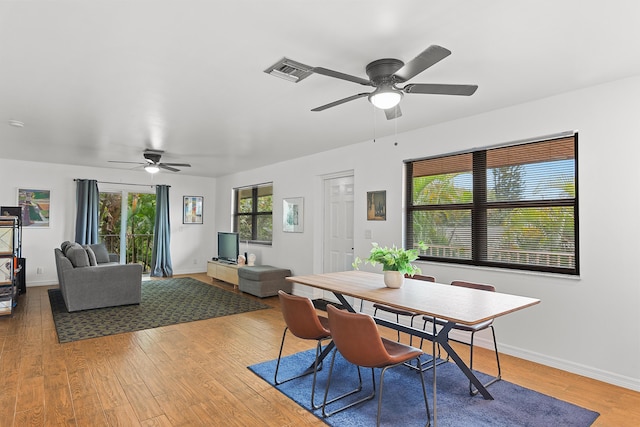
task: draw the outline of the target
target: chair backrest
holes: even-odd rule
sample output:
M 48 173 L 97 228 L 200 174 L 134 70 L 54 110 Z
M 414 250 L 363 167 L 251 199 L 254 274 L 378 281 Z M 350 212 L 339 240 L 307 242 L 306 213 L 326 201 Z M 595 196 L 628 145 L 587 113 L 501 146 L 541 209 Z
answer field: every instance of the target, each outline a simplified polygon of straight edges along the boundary
M 434 276 L 429 276 L 425 275 L 415 274 L 412 276 L 405 274 L 405 278 L 410 278 L 418 280 L 433 282 L 435 283 L 436 280 Z
M 306 339 L 318 339 L 328 337 L 331 335 L 330 331 L 323 326 L 320 321 L 311 300 L 308 298 L 289 294 L 281 290 L 278 291 L 281 310 L 286 324 L 290 332 L 299 338 Z
M 332 339 L 338 350 L 347 361 L 362 367 L 377 367 L 384 366 L 390 363 L 390 356 L 384 346 L 376 324 L 370 315 L 362 313 L 352 313 L 345 310 L 341 310 L 330 304 L 327 307 L 329 326 L 332 332 Z
M 453 286 L 457 286 L 475 289 L 488 291 L 495 292 L 495 288 L 493 285 L 476 283 L 472 282 L 457 280 L 455 280 L 451 282 L 452 287 Z

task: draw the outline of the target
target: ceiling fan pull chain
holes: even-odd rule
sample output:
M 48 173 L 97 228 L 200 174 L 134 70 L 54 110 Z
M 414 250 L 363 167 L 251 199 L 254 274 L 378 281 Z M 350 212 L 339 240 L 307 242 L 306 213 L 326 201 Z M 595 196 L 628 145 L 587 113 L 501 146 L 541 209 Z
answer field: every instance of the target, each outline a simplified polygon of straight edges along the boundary
M 376 124 L 376 109 L 372 104 L 371 106 L 372 115 L 373 127 L 373 141 L 375 144 L 376 140 L 377 129 Z
M 394 123 L 394 130 L 395 134 L 394 137 L 395 141 L 394 146 L 397 146 L 398 144 L 397 139 L 397 135 L 398 133 L 397 128 L 398 120 L 395 120 Z M 394 108 L 395 109 L 397 110 L 398 108 L 397 104 Z

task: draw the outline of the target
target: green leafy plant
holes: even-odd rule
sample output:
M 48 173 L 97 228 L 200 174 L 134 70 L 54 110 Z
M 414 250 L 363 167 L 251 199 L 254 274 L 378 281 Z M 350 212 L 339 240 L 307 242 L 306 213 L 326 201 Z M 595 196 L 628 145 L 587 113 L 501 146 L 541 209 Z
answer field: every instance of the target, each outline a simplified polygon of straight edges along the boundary
M 419 250 L 425 250 L 429 247 L 422 242 L 418 243 L 419 249 L 409 249 L 407 250 L 399 248 L 394 245 L 390 248 L 380 246 L 374 242 L 368 258 L 363 261 L 373 266 L 379 263 L 383 265 L 383 271 L 397 271 L 411 276 L 422 273 L 420 268 L 412 264 L 419 256 Z M 360 264 L 364 262 L 357 256 L 352 265 L 354 269 L 358 270 Z

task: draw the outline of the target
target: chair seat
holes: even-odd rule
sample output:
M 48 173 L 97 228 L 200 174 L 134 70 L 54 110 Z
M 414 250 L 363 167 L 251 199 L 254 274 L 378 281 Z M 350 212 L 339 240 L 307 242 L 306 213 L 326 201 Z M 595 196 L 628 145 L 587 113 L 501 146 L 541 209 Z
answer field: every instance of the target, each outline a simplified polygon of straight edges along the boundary
M 486 329 L 492 325 L 494 319 L 491 319 L 477 324 L 471 325 L 460 324 L 456 323 L 452 329 L 457 330 L 468 332 L 477 332 Z M 435 319 L 436 324 L 441 326 L 447 324 L 447 321 L 442 319 Z M 423 316 L 423 320 L 426 322 L 432 322 L 433 318 L 429 316 Z
M 473 325 L 456 324 L 453 328 L 453 329 L 463 331 L 471 332 L 475 332 L 486 329 L 492 324 L 493 320 L 490 320 Z
M 329 322 L 327 317 L 322 316 L 318 315 L 317 317 L 325 331 L 322 335 L 324 338 L 332 336 L 329 330 Z
M 389 354 L 389 360 L 385 364 L 377 367 L 381 367 L 390 364 L 397 364 L 405 362 L 416 358 L 422 355 L 422 350 L 412 347 L 406 345 L 398 342 L 382 338 L 383 344 L 386 350 Z
M 373 304 L 374 309 L 377 309 L 388 312 L 398 315 L 409 316 L 416 316 L 417 314 L 413 312 L 392 307 L 384 305 L 378 304 Z

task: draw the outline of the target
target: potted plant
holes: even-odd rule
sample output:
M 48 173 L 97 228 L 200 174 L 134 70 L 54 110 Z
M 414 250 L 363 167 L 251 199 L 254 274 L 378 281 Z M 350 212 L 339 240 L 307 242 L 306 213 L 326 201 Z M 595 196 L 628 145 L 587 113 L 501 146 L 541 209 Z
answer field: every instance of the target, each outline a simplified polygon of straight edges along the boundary
M 385 277 L 385 284 L 389 287 L 399 288 L 402 284 L 405 275 L 413 276 L 415 274 L 421 274 L 420 268 L 411 263 L 419 257 L 419 250 L 426 250 L 428 247 L 422 242 L 418 243 L 419 249 L 406 249 L 399 248 L 394 245 L 391 248 L 387 247 L 382 247 L 377 243 L 374 242 L 368 258 L 363 261 L 374 266 L 379 263 L 382 264 Z M 362 260 L 357 256 L 352 265 L 357 271 Z

